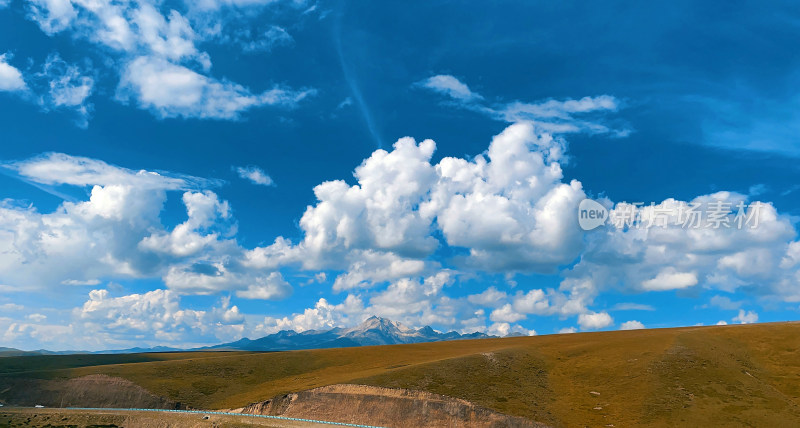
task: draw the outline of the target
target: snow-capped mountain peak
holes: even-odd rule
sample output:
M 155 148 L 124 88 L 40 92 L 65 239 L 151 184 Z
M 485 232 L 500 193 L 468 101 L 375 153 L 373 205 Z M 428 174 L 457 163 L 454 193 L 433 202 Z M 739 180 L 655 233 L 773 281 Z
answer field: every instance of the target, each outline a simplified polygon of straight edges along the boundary
M 343 334 L 357 334 L 366 332 L 372 330 L 379 330 L 388 333 L 408 335 L 416 333 L 417 331 L 398 322 L 376 316 L 371 316 L 359 325 L 353 327 L 345 330 Z

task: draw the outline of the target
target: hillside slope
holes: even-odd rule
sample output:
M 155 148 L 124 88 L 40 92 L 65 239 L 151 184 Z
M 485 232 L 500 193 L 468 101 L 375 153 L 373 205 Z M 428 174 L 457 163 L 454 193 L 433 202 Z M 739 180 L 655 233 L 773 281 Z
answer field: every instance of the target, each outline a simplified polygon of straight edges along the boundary
M 195 353 L 125 356 L 129 362 L 118 364 L 104 358 L 101 365 L 80 365 L 66 356 L 4 358 L 0 367 L 0 401 L 7 400 L 3 385 L 13 378 L 28 377 L 51 378 L 105 374 L 131 380 L 156 395 L 197 408 L 235 408 L 281 395 L 336 384 L 359 384 L 424 391 L 459 398 L 493 410 L 557 426 L 707 425 L 798 426 L 800 417 L 800 323 L 777 323 L 753 325 L 678 328 L 476 340 L 270 353 Z
M 173 402 L 163 397 L 156 396 L 140 386 L 126 379 L 116 378 L 99 374 L 67 379 L 39 379 L 19 378 L 7 379 L 2 383 L 4 400 L 17 405 L 31 407 L 38 405 L 49 407 L 85 407 L 118 408 L 177 409 L 183 408 L 180 403 Z

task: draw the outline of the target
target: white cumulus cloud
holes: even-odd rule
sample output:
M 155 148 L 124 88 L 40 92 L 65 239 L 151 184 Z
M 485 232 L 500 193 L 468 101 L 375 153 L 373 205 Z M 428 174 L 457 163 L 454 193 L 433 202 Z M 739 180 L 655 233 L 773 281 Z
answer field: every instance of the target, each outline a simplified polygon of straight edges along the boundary
M 588 313 L 580 314 L 578 318 L 578 323 L 582 330 L 595 330 L 604 328 L 613 325 L 613 318 L 607 312 L 600 312 L 598 313 L 592 312 Z
M 99 160 L 51 153 L 26 160 L 1 165 L 25 180 L 47 186 L 74 186 L 91 189 L 87 200 L 65 201 L 54 212 L 40 213 L 34 207 L 16 204 L 8 200 L 0 202 L 0 282 L 24 289 L 45 287 L 54 284 L 78 286 L 99 284 L 101 279 L 160 277 L 171 290 L 189 294 L 214 294 L 224 291 L 238 291 L 243 298 L 278 299 L 287 297 L 293 288 L 275 272 L 276 267 L 247 265 L 245 251 L 235 240 L 236 226 L 228 203 L 209 190 L 194 190 L 203 187 L 213 187 L 217 181 L 175 174 L 136 171 L 108 164 Z M 187 219 L 169 230 L 162 225 L 161 212 L 169 193 L 180 190 Z
M 282 276 L 279 272 L 272 272 L 266 277 L 250 285 L 244 290 L 240 290 L 236 292 L 236 296 L 248 299 L 258 299 L 265 300 L 280 299 L 288 297 L 292 291 L 292 287 Z
M 733 322 L 741 324 L 748 324 L 757 322 L 759 318 L 757 313 L 753 311 L 747 311 L 740 309 L 737 316 L 732 319 Z
M 690 272 L 676 272 L 673 267 L 667 267 L 658 273 L 656 277 L 642 282 L 642 287 L 647 290 L 651 290 L 655 291 L 681 289 L 696 285 L 698 282 L 696 275 Z
M 0 91 L 23 91 L 27 89 L 27 86 L 23 78 L 21 71 L 15 67 L 9 64 L 10 56 L 9 54 L 2 54 L 0 57 Z
M 630 330 L 643 329 L 645 328 L 644 324 L 640 322 L 635 320 L 630 320 L 632 321 L 627 321 L 622 323 L 620 326 L 620 330 Z

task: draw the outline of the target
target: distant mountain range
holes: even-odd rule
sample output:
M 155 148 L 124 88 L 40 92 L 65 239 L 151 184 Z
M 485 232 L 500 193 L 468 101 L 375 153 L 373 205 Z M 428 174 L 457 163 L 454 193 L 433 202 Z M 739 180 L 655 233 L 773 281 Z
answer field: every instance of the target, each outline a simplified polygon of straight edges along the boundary
M 92 353 L 88 351 L 51 351 L 42 349 L 38 350 L 30 351 L 25 351 L 14 348 L 0 347 L 0 357 L 26 356 L 43 355 L 62 355 L 82 353 Z
M 418 329 L 410 328 L 398 322 L 374 316 L 357 326 L 350 328 L 335 328 L 328 330 L 312 330 L 301 332 L 285 330 L 254 340 L 244 338 L 234 342 L 199 348 L 185 349 L 164 347 L 144 348 L 136 348 L 90 352 L 86 351 L 67 351 L 55 352 L 43 350 L 35 351 L 22 351 L 11 348 L 0 348 L 0 356 L 75 354 L 81 353 L 108 354 L 155 352 L 210 351 L 281 351 L 311 349 L 384 345 L 485 338 L 492 337 L 482 333 L 460 334 L 454 331 L 443 333 L 437 332 L 429 326 Z
M 300 333 L 290 330 L 286 330 L 254 340 L 245 338 L 238 341 L 199 349 L 197 350 L 228 350 L 273 351 L 345 347 L 399 344 L 453 340 L 485 338 L 490 337 L 482 333 L 475 333 L 463 335 L 456 332 L 440 333 L 428 326 L 418 329 L 412 329 L 400 323 L 383 318 L 373 316 L 357 326 L 350 328 L 336 328 L 321 331 L 311 330 Z

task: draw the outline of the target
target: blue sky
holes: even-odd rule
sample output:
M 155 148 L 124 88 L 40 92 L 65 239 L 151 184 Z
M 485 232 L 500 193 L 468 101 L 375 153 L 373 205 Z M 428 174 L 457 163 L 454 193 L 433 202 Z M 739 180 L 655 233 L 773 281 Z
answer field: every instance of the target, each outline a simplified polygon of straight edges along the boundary
M 506 335 L 797 319 L 800 297 L 798 115 L 800 9 L 793 3 L 602 2 L 590 5 L 565 2 L 424 3 L 251 0 L 158 1 L 0 0 L 0 345 L 29 349 L 103 349 L 153 345 L 190 346 L 264 335 L 283 329 L 315 329 L 352 325 L 375 313 L 417 327 Z M 759 205 L 759 225 L 745 229 L 621 228 L 609 224 L 588 233 L 577 226 L 577 205 L 583 198 L 595 198 L 618 215 L 632 202 L 654 203 L 674 216 L 695 201 L 708 213 L 711 203 Z

